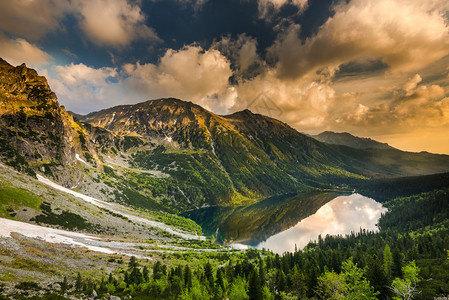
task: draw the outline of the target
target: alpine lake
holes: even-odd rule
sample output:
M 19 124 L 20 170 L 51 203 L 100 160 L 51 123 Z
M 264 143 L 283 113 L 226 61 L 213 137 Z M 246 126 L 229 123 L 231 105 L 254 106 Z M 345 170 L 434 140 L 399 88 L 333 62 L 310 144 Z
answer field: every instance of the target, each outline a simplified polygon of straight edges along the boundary
M 317 192 L 305 194 L 289 194 L 267 198 L 250 206 L 230 207 L 208 207 L 190 211 L 182 214 L 196 222 L 202 227 L 204 234 L 221 244 L 230 246 L 237 249 L 255 248 L 262 249 L 267 249 L 280 254 L 287 251 L 292 252 L 296 249 L 301 249 L 311 242 L 318 240 L 319 236 L 323 237 L 327 235 L 344 235 L 358 232 L 362 229 L 373 231 L 377 231 L 377 223 L 382 214 L 388 211 L 381 204 L 372 199 L 356 193 L 326 192 Z

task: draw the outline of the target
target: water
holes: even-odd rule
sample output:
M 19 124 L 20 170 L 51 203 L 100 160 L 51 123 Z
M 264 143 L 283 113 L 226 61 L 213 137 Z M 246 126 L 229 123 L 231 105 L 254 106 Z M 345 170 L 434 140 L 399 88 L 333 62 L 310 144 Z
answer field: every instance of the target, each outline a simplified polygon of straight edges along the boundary
M 251 247 L 268 249 L 280 254 L 286 251 L 293 252 L 296 246 L 300 250 L 311 241 L 317 240 L 319 235 L 344 235 L 364 229 L 372 231 L 377 231 L 376 225 L 382 213 L 386 213 L 386 208 L 374 200 L 359 194 L 343 195 L 338 195 L 334 193 L 318 193 L 304 196 L 300 195 L 291 196 L 274 202 L 272 198 L 248 207 L 232 208 L 210 208 L 206 211 L 205 209 L 192 212 L 187 215 L 206 228 L 205 232 L 224 244 L 228 244 L 239 249 Z M 216 226 L 214 233 L 211 227 Z

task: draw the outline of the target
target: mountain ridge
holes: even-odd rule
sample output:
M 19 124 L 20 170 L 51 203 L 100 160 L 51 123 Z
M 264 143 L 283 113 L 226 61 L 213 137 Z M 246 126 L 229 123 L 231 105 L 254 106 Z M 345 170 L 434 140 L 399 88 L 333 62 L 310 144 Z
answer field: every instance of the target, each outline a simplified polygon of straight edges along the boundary
M 442 164 L 431 162 L 439 157 L 428 154 L 429 162 L 433 164 L 432 171 L 426 171 L 422 164 L 417 165 L 421 170 L 392 165 L 382 162 L 382 156 L 391 161 L 405 159 L 413 162 L 420 154 L 404 152 L 393 148 L 381 149 L 357 149 L 339 145 L 324 144 L 297 131 L 284 122 L 245 110 L 231 114 L 220 116 L 190 102 L 172 98 L 145 101 L 134 105 L 122 105 L 91 113 L 82 117 L 82 121 L 94 126 L 99 126 L 118 136 L 132 135 L 141 140 L 141 145 L 154 143 L 160 150 L 156 156 L 150 149 L 146 157 L 140 150 L 133 159 L 135 164 L 145 168 L 157 166 L 145 162 L 157 160 L 181 149 L 189 149 L 193 151 L 204 151 L 209 154 L 214 164 L 220 166 L 223 176 L 230 186 L 237 189 L 239 195 L 258 198 L 276 194 L 279 189 L 272 189 L 267 181 L 275 182 L 279 186 L 288 182 L 286 189 L 281 189 L 282 193 L 311 186 L 323 186 L 323 182 L 328 183 L 374 177 L 389 177 L 438 171 Z M 256 189 L 249 181 L 235 183 L 242 175 L 238 165 L 242 166 L 253 175 L 250 181 L 257 181 L 259 191 L 265 189 L 261 194 L 251 194 L 247 188 Z M 258 164 L 269 169 L 261 170 L 252 167 Z M 148 137 L 157 141 L 143 141 Z M 259 180 L 265 176 L 267 180 Z M 171 176 L 178 176 L 172 172 Z
M 324 142 L 330 144 L 342 145 L 360 149 L 395 149 L 395 148 L 386 143 L 379 142 L 370 138 L 367 138 L 355 136 L 347 132 L 341 132 L 325 131 L 317 135 L 310 135 L 319 141 Z
M 344 184 L 376 178 L 427 174 L 449 171 L 449 156 L 420 153 L 409 153 L 394 149 L 361 149 L 323 143 L 303 134 L 281 121 L 246 110 L 222 116 L 213 113 L 194 103 L 172 98 L 157 99 L 134 104 L 117 106 L 85 115 L 71 115 L 58 103 L 45 78 L 25 66 L 14 67 L 2 61 L 0 65 L 0 93 L 1 101 L 0 128 L 2 143 L 2 161 L 19 169 L 23 167 L 31 173 L 40 173 L 64 185 L 106 200 L 111 200 L 148 209 L 166 209 L 178 212 L 210 205 L 238 205 L 256 202 L 267 197 L 314 189 L 328 189 Z M 16 161 L 10 162 L 11 152 L 15 155 Z

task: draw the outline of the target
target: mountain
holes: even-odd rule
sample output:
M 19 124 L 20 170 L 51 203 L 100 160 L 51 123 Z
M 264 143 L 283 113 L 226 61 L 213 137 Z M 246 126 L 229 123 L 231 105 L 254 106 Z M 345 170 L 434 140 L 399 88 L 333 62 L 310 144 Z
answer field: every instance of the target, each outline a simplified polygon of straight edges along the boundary
M 368 138 L 363 138 L 351 135 L 350 133 L 345 132 L 339 133 L 330 131 L 326 131 L 316 135 L 311 135 L 312 137 L 321 142 L 338 145 L 343 145 L 354 148 L 361 149 L 395 149 L 386 143 L 382 143 Z
M 44 76 L 39 76 L 35 70 L 27 68 L 25 64 L 15 67 L 0 58 L 0 159 L 7 164 L 32 175 L 37 171 L 53 177 L 61 183 L 67 186 L 72 186 L 83 175 L 78 169 L 69 167 L 76 165 L 76 153 L 83 153 L 91 157 L 93 161 L 98 159 L 96 152 L 90 147 L 90 143 L 85 138 L 87 132 L 75 122 L 72 117 L 58 102 L 56 96 L 51 90 Z
M 449 156 L 426 153 L 409 153 L 392 148 L 386 149 L 358 149 L 346 146 L 323 143 L 301 133 L 281 121 L 245 110 L 224 116 L 217 115 L 193 103 L 171 98 L 153 100 L 131 105 L 122 105 L 85 115 L 71 115 L 58 103 L 45 78 L 23 65 L 14 67 L 2 60 L 0 64 L 0 96 L 1 102 L 0 117 L 1 161 L 23 172 L 41 174 L 67 187 L 73 187 L 78 191 L 105 200 L 156 211 L 180 212 L 211 205 L 236 205 L 253 203 L 268 197 L 317 189 L 326 189 L 376 178 L 430 174 L 449 171 Z
M 183 199 L 175 196 L 177 204 L 189 202 L 195 206 L 208 205 L 224 205 L 255 202 L 255 200 L 314 187 L 322 188 L 334 184 L 345 183 L 372 178 L 427 174 L 441 172 L 449 169 L 449 157 L 442 155 L 424 154 L 405 152 L 390 147 L 386 149 L 358 149 L 345 146 L 322 143 L 295 130 L 283 122 L 245 110 L 221 117 L 197 105 L 177 99 L 169 98 L 148 101 L 133 105 L 123 105 L 77 117 L 82 121 L 83 126 L 89 127 L 97 149 L 112 157 L 118 152 L 134 168 L 165 174 L 176 182 L 176 189 L 181 190 Z

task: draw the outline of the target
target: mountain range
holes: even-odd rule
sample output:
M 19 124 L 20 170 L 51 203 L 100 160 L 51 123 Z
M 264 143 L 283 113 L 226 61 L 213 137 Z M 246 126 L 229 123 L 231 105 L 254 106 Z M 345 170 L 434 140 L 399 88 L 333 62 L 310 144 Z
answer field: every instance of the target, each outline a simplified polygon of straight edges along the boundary
M 354 137 L 346 133 L 340 134 L 327 132 L 311 137 L 301 133 L 281 121 L 246 110 L 223 116 L 215 114 L 191 102 L 170 98 L 153 100 L 131 105 L 122 105 L 84 115 L 70 114 L 59 104 L 46 79 L 24 65 L 14 67 L 0 59 L 0 161 L 31 176 L 42 174 L 63 185 L 105 200 L 110 200 L 146 209 L 179 212 L 211 205 L 227 206 L 254 203 L 267 197 L 316 189 L 333 189 L 371 179 L 449 172 L 449 155 L 405 152 L 372 140 Z
M 357 137 L 347 132 L 343 132 L 339 133 L 330 131 L 326 131 L 316 135 L 312 135 L 312 137 L 322 142 L 330 144 L 343 145 L 354 148 L 361 149 L 396 149 L 386 143 L 382 143 L 371 139 L 372 138 L 363 138 Z

